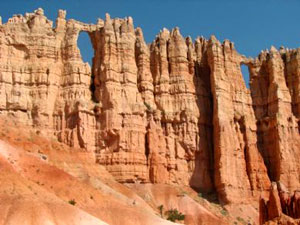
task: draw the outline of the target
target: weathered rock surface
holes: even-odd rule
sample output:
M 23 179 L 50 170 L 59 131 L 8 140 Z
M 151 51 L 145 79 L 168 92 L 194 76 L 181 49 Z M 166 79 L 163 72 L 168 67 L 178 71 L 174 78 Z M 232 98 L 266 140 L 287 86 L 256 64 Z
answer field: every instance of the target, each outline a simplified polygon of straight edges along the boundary
M 233 43 L 226 40 L 222 44 L 213 37 L 209 42 L 208 53 L 209 63 L 211 70 L 211 90 L 213 94 L 214 116 L 213 120 L 214 134 L 215 186 L 222 200 L 226 202 L 237 202 L 241 200 L 241 195 L 246 200 L 269 188 L 269 181 L 263 159 L 257 147 L 256 124 L 250 93 L 243 80 L 240 65 L 247 60 L 236 52 Z
M 213 191 L 213 170 L 212 109 L 209 70 L 205 49 L 206 41 L 200 38 L 194 45 L 190 38 L 184 39 L 177 28 L 170 32 L 164 29 L 150 46 L 145 43 L 141 29 L 134 29 L 132 18 L 120 19 L 113 19 L 107 14 L 104 22 L 100 18 L 96 25 L 89 25 L 73 20 L 66 21 L 66 11 L 60 11 L 54 29 L 51 22 L 44 16 L 42 8 L 31 14 L 17 15 L 1 26 L 1 54 L 0 58 L 1 76 L 1 113 L 14 116 L 21 121 L 47 134 L 56 136 L 58 140 L 71 146 L 83 148 L 95 154 L 96 161 L 103 165 L 121 182 L 138 182 L 169 183 L 189 185 L 204 191 Z M 83 63 L 77 45 L 77 39 L 80 32 L 88 32 L 95 52 L 92 69 L 87 63 Z
M 300 198 L 299 191 L 296 190 L 292 195 L 282 183 L 278 182 L 278 186 L 275 182 L 273 182 L 268 198 L 269 199 L 261 198 L 260 201 L 260 224 L 300 224 Z
M 123 224 L 134 225 L 150 225 L 154 224 L 165 225 L 175 224 L 161 217 L 158 207 L 161 202 L 153 202 L 151 196 L 158 191 L 162 190 L 168 197 L 163 202 L 167 207 L 177 206 L 173 202 L 178 202 L 178 209 L 187 215 L 184 224 L 204 224 L 213 225 L 221 220 L 223 224 L 228 224 L 228 219 L 220 213 L 221 206 L 211 206 L 209 202 L 199 197 L 195 191 L 190 188 L 189 195 L 184 195 L 181 188 L 173 185 L 159 184 L 140 184 L 140 187 L 153 187 L 145 190 L 142 195 L 135 190 L 117 182 L 104 168 L 95 162 L 91 154 L 80 148 L 72 148 L 54 139 L 45 138 L 41 133 L 36 133 L 19 123 L 0 116 L 0 166 L 1 170 L 0 177 L 0 225 L 17 225 L 21 224 L 32 225 L 47 225 L 51 224 L 62 225 L 104 224 L 119 225 Z M 190 194 L 196 197 L 197 202 L 189 197 Z M 161 196 L 157 195 L 154 199 L 161 201 Z M 72 199 L 74 204 L 69 204 Z
M 217 192 L 220 201 L 225 204 L 258 201 L 260 195 L 265 195 L 270 188 L 271 181 L 281 182 L 291 193 L 299 188 L 300 164 L 299 107 L 300 51 L 284 49 L 264 51 L 255 59 L 247 58 L 238 53 L 231 42 L 225 40 L 222 44 L 213 36 L 208 40 L 199 37 L 193 42 L 190 37 L 183 38 L 178 28 L 171 30 L 163 29 L 151 44 L 147 45 L 144 40 L 142 30 L 134 27 L 132 18 L 113 19 L 107 14 L 105 20 L 98 19 L 97 24 L 85 24 L 71 19 L 66 21 L 66 11 L 59 11 L 55 26 L 45 17 L 42 8 L 33 13 L 13 16 L 8 22 L 0 25 L 0 113 L 6 115 L 10 115 L 27 125 L 70 146 L 84 149 L 92 155 L 97 163 L 102 165 L 121 183 L 160 183 L 190 186 L 202 192 Z M 77 42 L 79 32 L 85 32 L 89 34 L 94 51 L 92 67 L 82 61 Z M 246 87 L 241 70 L 241 64 L 248 65 L 250 73 L 250 90 Z
M 257 122 L 258 142 L 258 147 L 263 155 L 265 163 L 268 169 L 268 173 L 272 181 L 279 181 L 285 185 L 291 192 L 299 187 L 299 176 L 300 172 L 299 163 L 299 153 L 300 141 L 298 121 L 299 117 L 297 110 L 298 86 L 297 81 L 299 78 L 297 63 L 296 64 L 297 54 L 297 50 L 288 50 L 282 49 L 279 51 L 272 47 L 270 51 L 262 52 L 257 59 L 250 63 L 251 83 L 251 93 L 253 101 L 253 106 Z

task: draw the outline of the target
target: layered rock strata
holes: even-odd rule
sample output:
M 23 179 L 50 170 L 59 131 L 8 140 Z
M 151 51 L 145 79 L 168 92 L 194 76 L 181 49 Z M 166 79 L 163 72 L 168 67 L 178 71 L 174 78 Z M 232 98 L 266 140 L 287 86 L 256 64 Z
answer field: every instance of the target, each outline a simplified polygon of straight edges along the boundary
M 265 51 L 260 54 L 257 59 L 253 60 L 250 64 L 251 82 L 251 92 L 258 130 L 258 147 L 261 151 L 264 157 L 270 179 L 274 181 L 281 181 L 290 191 L 299 188 L 299 152 L 300 146 L 298 105 L 297 100 L 299 94 L 297 81 L 299 77 L 298 67 L 296 62 L 298 51 L 282 49 L 279 51 L 272 47 L 269 51 Z
M 265 224 L 269 223 L 278 224 L 298 224 L 300 220 L 300 194 L 298 190 L 297 190 L 292 193 L 290 193 L 287 189 L 282 183 L 278 182 L 279 183 L 273 182 L 270 190 L 268 198 L 261 197 L 260 202 L 260 208 L 259 206 L 260 214 L 260 224 Z M 289 223 L 284 220 L 292 221 Z
M 215 181 L 216 189 L 221 196 L 224 202 L 238 201 L 241 195 L 245 199 L 257 196 L 257 192 L 265 190 L 269 187 L 269 181 L 263 159 L 257 148 L 256 123 L 254 112 L 252 106 L 252 101 L 249 90 L 246 87 L 240 67 L 242 63 L 248 63 L 247 59 L 236 52 L 233 43 L 226 40 L 222 44 L 213 36 L 209 42 L 208 55 L 211 71 L 211 90 L 213 94 L 214 115 L 213 122 L 214 129 Z
M 66 12 L 60 9 L 55 27 L 45 16 L 41 8 L 32 13 L 16 15 L 0 26 L 0 114 L 10 115 L 30 126 L 71 146 L 85 149 L 94 155 L 96 162 L 104 166 L 119 182 L 136 183 L 162 183 L 188 185 L 202 192 L 217 192 L 220 200 L 224 203 L 241 203 L 258 197 L 269 189 L 271 181 L 280 181 L 292 192 L 299 187 L 299 118 L 299 51 L 287 49 L 264 51 L 255 59 L 247 58 L 236 51 L 233 44 L 227 40 L 221 43 L 213 36 L 208 40 L 199 37 L 193 42 L 190 37 L 183 38 L 178 28 L 171 30 L 163 29 L 150 45 L 145 42 L 142 30 L 134 27 L 132 18 L 113 19 L 107 14 L 105 20 L 99 19 L 96 24 L 85 24 L 71 19 L 66 21 Z M 94 51 L 92 67 L 83 62 L 76 42 L 81 31 L 89 34 Z M 248 65 L 251 77 L 250 90 L 246 87 L 241 70 L 241 64 Z

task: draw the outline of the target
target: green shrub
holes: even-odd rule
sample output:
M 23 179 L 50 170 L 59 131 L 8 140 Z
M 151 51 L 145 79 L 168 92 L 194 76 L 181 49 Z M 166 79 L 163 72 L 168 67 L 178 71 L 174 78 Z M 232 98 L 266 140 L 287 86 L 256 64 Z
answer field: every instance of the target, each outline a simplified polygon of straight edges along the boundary
M 76 203 L 75 199 L 72 199 L 67 202 L 72 205 L 76 205 Z
M 224 209 L 223 209 L 220 211 L 223 216 L 227 216 L 228 214 L 228 212 Z
M 240 222 L 245 223 L 244 219 L 240 217 L 235 218 Z
M 185 215 L 180 212 L 179 213 L 177 209 L 171 209 L 165 212 L 167 213 L 165 213 L 167 216 L 167 220 L 169 220 L 173 222 L 178 221 L 176 220 L 180 221 L 185 219 Z
M 163 205 L 159 205 L 161 206 L 158 206 L 158 208 L 160 212 L 161 217 L 163 218 L 163 210 L 164 206 Z
M 148 103 L 144 102 L 144 104 L 149 112 L 150 111 L 152 110 L 152 109 L 150 105 Z

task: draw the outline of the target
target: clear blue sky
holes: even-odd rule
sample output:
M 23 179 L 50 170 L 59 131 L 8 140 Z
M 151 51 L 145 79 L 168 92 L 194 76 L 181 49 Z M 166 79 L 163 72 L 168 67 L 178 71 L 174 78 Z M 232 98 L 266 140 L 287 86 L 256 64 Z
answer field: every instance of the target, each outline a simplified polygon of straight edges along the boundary
M 145 38 L 147 42 L 152 42 L 158 32 L 164 27 L 169 29 L 178 26 L 184 36 L 190 35 L 194 38 L 201 35 L 208 38 L 213 34 L 220 40 L 229 39 L 234 42 L 237 50 L 242 54 L 249 56 L 257 56 L 260 51 L 273 45 L 278 48 L 282 45 L 291 48 L 295 48 L 300 47 L 300 0 L 149 0 L 145 1 L 141 0 L 42 0 L 0 0 L 0 14 L 4 23 L 14 14 L 23 14 L 26 12 L 31 12 L 38 7 L 42 7 L 45 11 L 46 16 L 51 20 L 55 21 L 58 9 L 67 9 L 67 18 L 73 18 L 85 22 L 92 23 L 96 23 L 97 18 L 104 18 L 106 11 L 113 17 L 122 17 L 133 16 L 135 26 L 140 26 L 143 30 Z M 93 52 L 89 51 L 90 46 L 85 47 L 87 38 L 83 37 L 79 42 L 84 59 L 88 62 Z

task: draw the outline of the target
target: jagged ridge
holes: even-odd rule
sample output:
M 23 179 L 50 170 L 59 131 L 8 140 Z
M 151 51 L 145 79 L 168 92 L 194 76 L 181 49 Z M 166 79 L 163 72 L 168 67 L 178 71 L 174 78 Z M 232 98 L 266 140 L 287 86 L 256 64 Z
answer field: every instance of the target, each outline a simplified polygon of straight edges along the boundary
M 71 19 L 66 22 L 66 11 L 59 10 L 55 28 L 45 16 L 41 8 L 33 13 L 15 16 L 0 27 L 0 109 L 2 114 L 12 115 L 21 121 L 71 146 L 84 148 L 94 154 L 95 160 L 106 167 L 109 172 L 120 182 L 165 183 L 187 185 L 205 192 L 217 192 L 220 200 L 224 203 L 238 203 L 252 201 L 269 190 L 271 181 L 281 181 L 290 192 L 299 188 L 299 113 L 298 104 L 300 71 L 299 66 L 299 49 L 295 50 L 283 49 L 277 50 L 273 47 L 268 51 L 264 51 L 255 59 L 247 58 L 236 51 L 232 42 L 225 40 L 222 44 L 213 36 L 208 40 L 201 37 L 192 42 L 191 37 L 183 38 L 177 27 L 171 31 L 163 29 L 151 44 L 147 45 L 144 40 L 142 30 L 134 27 L 132 18 L 120 19 L 113 19 L 107 14 L 104 21 L 99 19 L 96 24 L 86 24 Z M 92 68 L 82 61 L 77 42 L 79 32 L 87 32 L 90 36 L 94 51 Z M 250 90 L 246 88 L 240 68 L 241 64 L 248 65 L 250 73 Z

